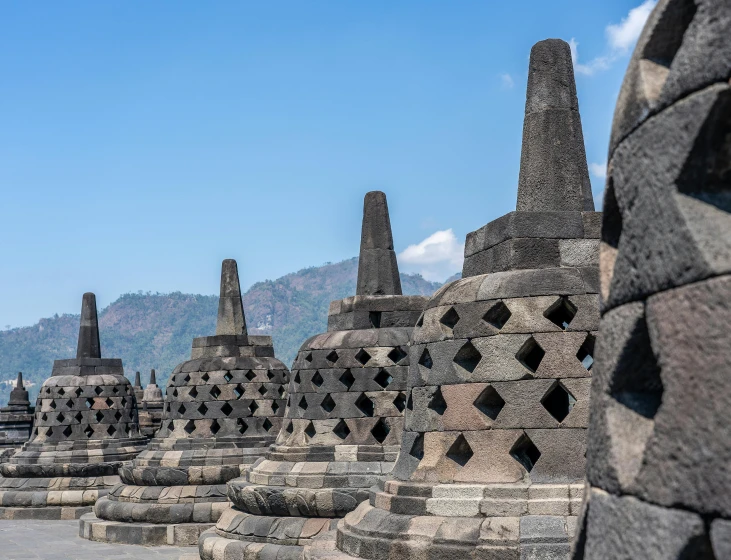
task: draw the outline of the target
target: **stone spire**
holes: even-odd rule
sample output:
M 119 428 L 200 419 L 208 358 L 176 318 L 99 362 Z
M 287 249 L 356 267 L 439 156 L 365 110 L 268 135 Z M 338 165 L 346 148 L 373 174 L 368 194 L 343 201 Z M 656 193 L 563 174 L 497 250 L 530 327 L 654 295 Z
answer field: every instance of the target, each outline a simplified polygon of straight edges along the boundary
M 357 285 L 357 295 L 401 295 L 402 291 L 396 256 L 393 246 L 393 241 L 386 197 L 385 193 L 378 191 L 372 191 L 367 193 L 364 199 L 364 206 Z
M 151 369 L 150 376 L 150 380 L 149 384 L 152 385 L 156 385 L 156 374 L 155 369 Z
M 517 206 L 517 211 L 594 211 L 594 207 L 587 165 L 570 48 L 566 42 L 558 39 L 548 39 L 535 44 L 531 51 L 523 135 Z
M 141 380 L 140 373 L 141 372 L 137 371 L 135 373 L 134 383 L 133 385 L 135 389 L 140 388 L 141 388 Z
M 230 259 L 225 259 L 222 264 L 219 305 L 216 331 L 216 335 L 233 335 L 246 336 L 247 333 L 236 260 Z
M 81 317 L 78 342 L 77 351 L 77 359 L 88 358 L 101 358 L 101 354 L 97 313 L 95 294 L 90 292 L 83 295 Z
M 18 372 L 17 380 L 15 386 L 11 391 L 8 404 L 11 406 L 21 406 L 26 407 L 30 405 L 28 395 L 28 391 L 24 388 L 22 372 Z

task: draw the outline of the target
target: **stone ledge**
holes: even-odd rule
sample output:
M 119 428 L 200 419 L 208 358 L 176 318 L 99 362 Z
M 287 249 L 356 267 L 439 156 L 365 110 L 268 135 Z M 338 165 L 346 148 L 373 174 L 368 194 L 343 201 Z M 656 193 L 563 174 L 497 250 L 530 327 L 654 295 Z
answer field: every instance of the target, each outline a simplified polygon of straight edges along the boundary
M 31 519 L 36 520 L 71 520 L 78 519 L 83 515 L 92 511 L 93 506 L 65 507 L 64 506 L 58 507 L 50 506 L 52 507 L 0 507 L 0 519 L 11 520 Z
M 177 546 L 196 546 L 200 535 L 206 530 L 211 528 L 214 524 L 206 523 L 159 524 L 145 523 L 125 523 L 99 520 L 93 513 L 87 513 L 80 517 L 79 530 L 79 536 L 88 540 L 103 542 L 152 546 L 172 545 Z

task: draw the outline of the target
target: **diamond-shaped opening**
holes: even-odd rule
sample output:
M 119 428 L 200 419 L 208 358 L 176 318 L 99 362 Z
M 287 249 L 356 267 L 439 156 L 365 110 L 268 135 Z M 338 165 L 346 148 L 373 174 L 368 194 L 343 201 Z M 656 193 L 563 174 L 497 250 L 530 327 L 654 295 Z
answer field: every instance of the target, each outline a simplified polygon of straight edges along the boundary
M 316 371 L 312 378 L 312 384 L 318 387 L 320 387 L 324 382 L 324 380 L 319 372 L 320 371 Z
M 256 376 L 256 374 L 251 370 L 250 370 L 245 374 L 245 378 L 249 381 L 252 381 Z
M 46 432 L 46 436 L 51 436 L 53 435 L 53 431 L 52 427 L 48 427 L 47 431 Z
M 126 405 L 127 401 L 125 397 L 122 397 L 120 401 L 122 407 L 124 407 Z
M 270 371 L 267 371 L 267 377 L 270 381 L 274 378 L 274 374 Z
M 267 418 L 264 422 L 263 421 L 262 427 L 268 432 L 273 426 L 272 422 Z
M 219 432 L 221 427 L 217 420 L 214 419 L 211 424 L 210 428 L 211 434 L 215 435 Z
M 65 391 L 62 386 L 61 388 L 58 389 L 58 394 L 59 396 L 63 396 L 65 393 Z
M 77 412 L 77 414 L 73 417 L 77 420 L 76 421 L 80 423 L 83 419 L 83 415 L 81 412 Z M 44 419 L 45 421 L 45 418 Z
M 342 418 L 336 425 L 333 430 L 333 432 L 336 436 L 342 440 L 345 440 L 351 432 L 351 431 L 346 422 Z
M 569 301 L 568 297 L 563 296 L 557 300 L 544 312 L 544 316 L 557 326 L 564 330 L 567 329 L 577 313 L 577 309 L 575 305 Z
M 456 310 L 452 306 L 440 319 L 440 324 L 442 325 L 442 329 L 446 334 L 451 335 L 453 330 L 460 318 Z
M 309 352 L 304 358 L 306 362 L 310 363 L 313 361 L 313 357 L 311 352 Z
M 302 383 L 301 382 L 301 379 L 299 371 L 297 371 L 294 378 L 294 382 L 298 384 Z
M 332 365 L 334 365 L 337 361 L 339 357 L 336 351 L 332 350 L 326 357 L 326 360 Z
M 388 357 L 394 364 L 398 364 L 402 360 L 408 356 L 407 352 L 404 351 L 401 346 L 396 346 L 389 352 Z
M 233 410 L 232 406 L 227 402 L 221 407 L 221 411 L 224 415 L 229 416 Z
M 293 434 L 293 423 L 294 422 L 290 421 L 287 426 L 286 431 L 291 434 L 292 432 Z
M 262 384 L 259 388 L 258 391 L 260 395 L 264 396 L 267 392 L 267 391 L 266 387 Z
M 380 419 L 371 430 L 371 433 L 379 444 L 382 444 L 385 440 L 390 432 L 390 428 L 386 422 L 382 419 Z
M 307 410 L 308 406 L 308 404 L 305 396 L 303 396 L 300 400 L 298 404 L 299 407 L 304 410 Z
M 277 392 L 278 392 L 279 397 L 282 398 L 285 392 L 285 391 L 284 387 L 280 385 Z
M 102 395 L 100 394 L 104 391 L 103 390 L 100 386 L 96 386 L 94 390 L 97 395 Z
M 205 403 L 201 403 L 197 409 L 197 410 L 200 414 L 205 416 L 207 414 L 208 410 L 208 408 Z
M 201 377 L 202 380 L 207 383 L 209 381 L 210 377 L 208 373 L 206 371 Z
M 369 312 L 369 321 L 372 328 L 380 328 L 381 322 L 382 313 L 379 311 L 373 311 Z
M 112 398 L 108 397 L 107 398 L 105 401 L 106 405 L 111 408 L 112 407 L 114 403 L 111 399 Z
M 408 410 L 413 410 L 413 402 L 412 391 L 410 391 L 409 390 L 408 395 L 406 406 Z
M 443 415 L 447 408 L 447 404 L 443 397 L 440 387 L 437 387 L 430 400 L 428 404 L 428 408 L 435 411 L 438 415 Z
M 410 449 L 409 454 L 413 457 L 419 460 L 423 459 L 424 455 L 424 437 L 423 433 L 418 433 Z
M 189 396 L 193 397 L 191 398 L 196 398 L 198 394 L 198 392 L 196 386 L 192 386 L 192 387 L 189 392 Z
M 575 398 L 560 382 L 556 382 L 549 390 L 541 401 L 542 406 L 559 422 L 562 422 L 568 415 L 576 402 Z
M 85 435 L 89 438 L 93 435 L 94 431 L 92 427 L 90 426 L 86 426 L 84 430 L 83 430 Z
M 480 394 L 474 402 L 474 406 L 484 414 L 493 420 L 495 420 L 505 405 L 505 402 L 493 386 L 487 386 Z
M 194 421 L 193 420 L 189 420 L 186 424 L 184 428 L 185 432 L 190 435 L 191 434 L 195 431 L 196 427 L 196 425 Z
M 117 421 L 121 420 L 122 414 L 119 410 L 117 410 L 114 416 Z
M 356 407 L 367 417 L 372 417 L 374 413 L 374 404 L 372 400 L 363 393 L 361 393 L 358 398 L 355 402 Z
M 240 434 L 244 434 L 248 429 L 248 423 L 243 419 L 238 417 L 237 422 L 238 430 Z
M 220 389 L 216 386 L 215 385 L 210 389 L 210 394 L 213 399 L 218 399 L 221 393 Z
M 316 434 L 316 431 L 313 423 L 311 422 L 310 421 L 304 432 L 309 438 L 313 438 Z
M 74 394 L 75 392 L 76 397 L 78 397 L 82 394 L 83 390 L 79 387 L 75 390 Z
M 361 348 L 355 356 L 355 359 L 364 366 L 365 366 L 370 359 L 371 358 L 370 354 L 363 349 Z
M 323 400 L 320 405 L 325 411 L 329 413 L 333 411 L 336 406 L 336 404 L 329 393 L 328 393 Z
M 524 433 L 519 438 L 510 450 L 510 455 L 524 467 L 527 472 L 531 472 L 535 464 L 541 456 L 541 453 L 529 437 Z
M 398 412 L 403 412 L 406 406 L 406 398 L 404 394 L 403 393 L 399 393 L 393 401 L 394 406 L 400 411 Z
M 115 427 L 113 425 L 109 425 L 107 432 L 110 435 L 108 436 L 113 436 L 116 432 L 117 431 Z
M 183 380 L 183 384 L 188 384 L 191 379 L 190 375 L 188 374 L 187 373 Z
M 170 421 L 167 426 L 169 431 L 173 431 L 174 429 L 174 422 Z
M 354 383 L 355 379 L 350 369 L 346 369 L 344 373 L 340 376 L 339 380 L 346 388 L 350 389 Z
M 276 414 L 278 410 L 281 407 L 275 402 L 272 403 L 272 408 L 273 414 Z
M 424 313 L 422 313 L 417 320 L 415 327 L 423 327 Z
M 474 453 L 462 433 L 460 434 L 448 450 L 446 454 L 447 457 L 456 463 L 461 466 L 465 466 L 472 457 Z
M 115 395 L 119 393 L 119 390 L 117 386 L 114 386 L 112 390 L 112 391 Z
M 252 415 L 259 409 L 259 405 L 255 402 L 257 401 L 252 401 L 249 406 L 249 410 Z
M 63 435 L 68 438 L 69 437 L 72 435 L 73 431 L 71 427 L 67 425 L 63 431 Z
M 57 421 L 61 423 L 65 420 L 65 415 L 64 417 L 63 413 L 59 413 L 56 417 Z
M 178 413 L 182 415 L 185 413 L 186 409 L 184 405 L 185 404 L 181 404 L 178 408 Z
M 529 370 L 534 373 L 536 372 L 545 354 L 545 352 L 535 340 L 532 336 L 520 348 L 516 355 L 516 359 L 524 365 Z
M 47 421 L 47 415 L 45 412 L 41 417 L 42 421 Z
M 454 363 L 470 373 L 474 372 L 482 357 L 479 352 L 469 340 L 462 346 L 453 359 Z
M 94 403 L 94 399 L 92 398 L 87 398 L 85 402 L 87 408 L 91 409 L 93 407 Z
M 68 399 L 65 404 L 68 409 L 73 409 L 74 403 L 72 399 Z
M 484 321 L 499 330 L 503 328 L 510 318 L 512 314 L 507 306 L 501 301 L 499 301 L 492 306 L 485 314 L 482 319 Z
M 49 403 L 50 408 L 55 410 L 57 406 L 55 400 L 51 400 L 50 405 Z
M 433 362 L 429 351 L 425 348 L 422 353 L 419 359 L 418 364 L 430 370 L 433 366 Z
M 97 421 L 97 422 L 101 422 L 104 418 L 104 415 L 102 411 L 97 411 L 95 417 Z
M 224 378 L 226 382 L 230 382 L 233 378 L 233 375 L 229 372 L 228 371 L 224 374 Z
M 594 357 L 595 337 L 589 333 L 576 354 L 577 359 L 581 362 L 583 367 L 590 371 L 594 363 Z
M 236 395 L 237 399 L 239 399 L 244 395 L 245 391 L 244 387 L 240 384 L 238 384 L 236 388 L 234 390 L 234 394 Z
M 393 381 L 393 377 L 384 369 L 380 369 L 378 373 L 374 378 L 375 382 L 383 388 L 386 388 Z

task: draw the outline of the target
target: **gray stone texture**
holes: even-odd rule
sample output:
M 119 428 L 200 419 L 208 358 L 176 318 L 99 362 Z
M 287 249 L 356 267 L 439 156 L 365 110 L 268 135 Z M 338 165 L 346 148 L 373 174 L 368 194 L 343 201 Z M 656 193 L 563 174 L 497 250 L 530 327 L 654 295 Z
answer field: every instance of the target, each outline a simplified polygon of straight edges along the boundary
M 10 394 L 7 407 L 0 408 L 0 461 L 4 462 L 3 457 L 9 457 L 30 438 L 33 430 L 34 408 L 30 405 L 28 393 L 24 386 L 22 372 L 18 372 L 16 383 Z
M 385 193 L 378 191 L 373 191 L 366 194 L 364 201 L 364 205 L 359 264 L 356 294 L 361 295 L 402 295 L 401 287 L 393 241 L 387 203 Z
M 731 506 L 727 490 L 731 485 L 731 431 L 727 421 L 731 395 L 726 377 L 731 368 L 731 275 L 731 184 L 727 167 L 731 133 L 731 51 L 728 46 L 731 12 L 725 2 L 661 0 L 651 14 L 633 55 L 617 105 L 611 141 L 600 255 L 602 310 L 592 388 L 587 471 L 589 485 L 573 555 L 573 559 L 653 558 L 714 560 L 730 556 L 731 544 L 728 522 Z

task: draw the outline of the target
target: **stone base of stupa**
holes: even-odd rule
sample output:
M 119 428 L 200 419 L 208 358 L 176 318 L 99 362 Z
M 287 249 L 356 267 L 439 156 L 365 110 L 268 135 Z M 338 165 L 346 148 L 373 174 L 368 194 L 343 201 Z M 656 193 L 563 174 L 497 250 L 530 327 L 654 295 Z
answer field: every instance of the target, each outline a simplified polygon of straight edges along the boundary
M 92 511 L 80 517 L 79 536 L 89 540 L 113 543 L 158 546 L 168 545 L 175 546 L 196 546 L 201 534 L 215 525 L 211 523 L 178 523 L 164 524 L 139 522 L 134 523 L 100 520 Z M 223 507 L 228 505 L 224 502 Z

